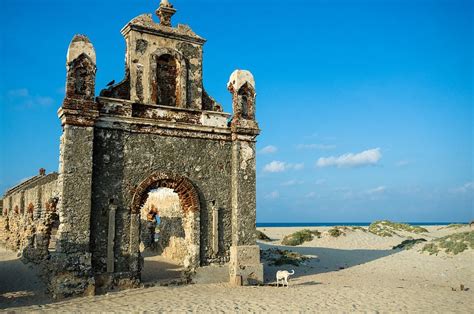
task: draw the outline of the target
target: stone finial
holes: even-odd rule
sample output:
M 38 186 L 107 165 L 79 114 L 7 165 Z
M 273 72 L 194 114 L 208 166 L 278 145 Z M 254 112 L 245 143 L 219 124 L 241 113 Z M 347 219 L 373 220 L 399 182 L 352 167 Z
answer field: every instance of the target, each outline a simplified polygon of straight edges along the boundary
M 160 20 L 160 25 L 166 26 L 168 27 L 172 27 L 171 20 L 172 16 L 176 13 L 176 9 L 174 9 L 173 5 L 167 0 L 162 0 L 159 7 L 156 11 L 156 13 Z
M 95 51 L 93 46 L 89 39 L 84 35 L 75 35 L 71 41 L 68 49 L 66 66 L 67 70 L 66 91 L 66 98 L 72 99 L 93 100 L 95 92 L 96 57 Z
M 96 56 L 94 48 L 87 36 L 79 34 L 77 34 L 72 39 L 68 49 L 67 56 L 67 64 L 76 59 L 82 54 L 86 54 L 96 65 Z
M 227 88 L 232 92 L 236 91 L 235 92 L 239 91 L 242 86 L 246 83 L 248 83 L 253 87 L 251 88 L 255 89 L 255 81 L 253 76 L 251 72 L 247 70 L 235 70 L 231 75 L 228 83 L 227 84 Z
M 233 104 L 234 120 L 255 120 L 255 81 L 253 76 L 250 71 L 244 70 L 235 70 L 232 74 L 227 85 L 228 90 L 232 93 L 233 99 Z

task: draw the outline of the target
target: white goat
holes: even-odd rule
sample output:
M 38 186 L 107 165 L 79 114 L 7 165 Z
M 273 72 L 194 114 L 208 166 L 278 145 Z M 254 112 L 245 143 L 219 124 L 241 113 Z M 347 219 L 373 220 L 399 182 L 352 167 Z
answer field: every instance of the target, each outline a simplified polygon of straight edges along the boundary
M 287 287 L 289 287 L 289 285 L 288 280 L 290 275 L 294 275 L 295 271 L 289 272 L 285 270 L 280 270 L 276 272 L 277 286 L 278 288 L 279 286 L 280 279 L 282 281 L 282 285 L 285 286 L 285 282 Z

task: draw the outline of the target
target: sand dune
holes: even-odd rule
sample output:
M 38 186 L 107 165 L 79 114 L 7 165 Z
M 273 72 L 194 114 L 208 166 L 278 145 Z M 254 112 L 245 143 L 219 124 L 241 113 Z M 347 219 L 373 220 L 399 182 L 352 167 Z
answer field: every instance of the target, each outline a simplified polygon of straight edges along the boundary
M 9 298 L 7 306 L 5 299 L 5 288 L 3 291 L 2 307 L 17 311 L 42 310 L 87 312 L 96 311 L 116 311 L 213 312 L 222 311 L 226 312 L 247 311 L 255 312 L 268 311 L 284 312 L 293 311 L 311 312 L 320 311 L 340 312 L 344 311 L 385 312 L 458 312 L 463 313 L 474 312 L 474 250 L 468 250 L 455 256 L 442 253 L 434 255 L 419 252 L 423 244 L 419 244 L 409 250 L 392 250 L 392 246 L 399 244 L 407 235 L 385 238 L 361 231 L 348 232 L 345 236 L 334 238 L 327 235 L 328 228 L 312 228 L 322 232 L 322 236 L 297 247 L 280 246 L 281 239 L 286 235 L 303 228 L 259 228 L 276 241 L 259 243 L 263 249 L 274 248 L 288 249 L 309 256 L 308 260 L 302 265 L 269 266 L 267 262 L 265 269 L 266 285 L 258 287 L 233 287 L 227 284 L 192 285 L 169 287 L 154 287 L 125 291 L 99 296 L 68 300 L 60 302 L 22 307 L 20 299 L 15 305 Z M 290 288 L 277 288 L 273 286 L 276 269 L 295 269 L 296 274 L 290 281 Z M 468 226 L 456 230 L 437 227 L 428 227 L 429 234 L 411 235 L 429 240 L 455 232 L 468 231 Z M 0 272 L 3 277 L 5 270 L 4 265 L 12 265 L 2 262 Z M 459 284 L 463 284 L 469 291 L 460 291 Z M 0 255 L 5 256 L 9 254 L 2 251 Z

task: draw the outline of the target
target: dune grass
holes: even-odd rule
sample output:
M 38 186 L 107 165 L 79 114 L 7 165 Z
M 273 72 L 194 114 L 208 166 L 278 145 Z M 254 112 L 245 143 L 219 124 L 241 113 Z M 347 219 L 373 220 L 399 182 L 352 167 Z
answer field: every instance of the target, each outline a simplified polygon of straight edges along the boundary
M 277 248 L 272 249 L 261 250 L 261 255 L 262 259 L 268 261 L 271 266 L 291 265 L 298 266 L 305 261 L 309 259 L 309 258 L 299 253 L 288 250 L 281 250 Z
M 386 220 L 376 221 L 370 224 L 368 231 L 376 235 L 383 237 L 391 237 L 394 235 L 398 235 L 397 231 L 400 232 L 407 232 L 419 234 L 428 232 L 428 230 L 422 227 L 418 226 L 411 225 L 403 223 L 397 223 Z
M 342 235 L 345 236 L 345 231 L 348 230 L 348 227 L 338 226 L 336 226 L 328 230 L 328 234 L 333 237 L 338 237 Z
M 263 232 L 259 230 L 255 231 L 257 232 L 257 239 L 263 241 L 271 241 L 271 238 L 270 238 Z
M 365 228 L 360 226 L 351 226 L 353 227 L 349 227 L 354 231 L 358 231 L 367 232 L 369 231 Z
M 448 224 L 450 225 L 446 226 L 446 228 L 451 228 L 456 229 L 468 226 L 468 224 Z
M 320 238 L 321 234 L 319 231 L 315 230 L 304 229 L 299 231 L 298 231 L 289 235 L 285 236 L 281 242 L 283 245 L 294 246 L 300 245 L 306 242 L 313 240 L 314 236 Z
M 426 244 L 422 249 L 422 252 L 428 252 L 430 255 L 437 254 L 441 251 L 443 251 L 448 254 L 456 255 L 463 252 L 468 249 L 474 249 L 474 231 L 464 232 L 456 233 L 439 238 L 434 240 L 430 243 Z
M 403 241 L 399 244 L 395 246 L 392 247 L 392 249 L 401 249 L 408 250 L 412 248 L 413 248 L 413 246 L 419 243 L 426 242 L 427 240 L 423 238 L 418 238 L 420 239 L 408 239 Z

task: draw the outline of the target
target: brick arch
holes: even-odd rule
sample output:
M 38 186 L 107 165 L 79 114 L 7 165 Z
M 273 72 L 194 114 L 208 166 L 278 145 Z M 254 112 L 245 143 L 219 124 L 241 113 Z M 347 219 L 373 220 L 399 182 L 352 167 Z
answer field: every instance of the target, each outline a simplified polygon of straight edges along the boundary
M 183 222 L 183 226 L 185 234 L 185 240 L 187 247 L 187 254 L 184 259 L 183 266 L 191 271 L 200 266 L 200 203 L 197 189 L 194 185 L 188 178 L 179 175 L 160 172 L 155 172 L 149 176 L 139 184 L 135 190 L 132 200 L 130 211 L 131 216 L 130 237 L 130 244 L 129 248 L 131 255 L 136 257 L 140 256 L 139 247 L 140 211 L 147 199 L 149 192 L 154 189 L 161 188 L 169 188 L 174 190 L 178 194 L 181 208 L 184 212 Z
M 185 177 L 173 174 L 168 174 L 160 172 L 152 174 L 140 183 L 136 189 L 133 197 L 131 209 L 132 213 L 139 213 L 141 208 L 147 200 L 148 194 L 151 190 L 159 188 L 169 188 L 178 194 L 181 206 L 185 214 L 189 212 L 198 212 L 200 209 L 199 197 L 195 187 L 189 179 Z

